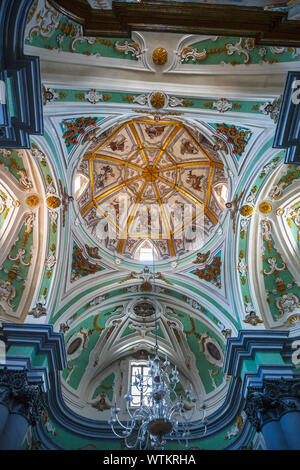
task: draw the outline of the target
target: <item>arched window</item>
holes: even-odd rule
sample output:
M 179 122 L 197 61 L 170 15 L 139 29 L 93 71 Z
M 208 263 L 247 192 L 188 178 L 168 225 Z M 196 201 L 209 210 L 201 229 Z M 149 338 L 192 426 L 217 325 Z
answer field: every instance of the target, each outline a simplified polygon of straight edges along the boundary
M 152 378 L 150 374 L 150 368 L 146 362 L 142 362 L 136 363 L 130 363 L 130 390 L 132 398 L 130 406 L 135 407 L 139 407 L 142 405 L 148 405 L 148 398 L 152 390 Z M 137 387 L 138 383 L 142 383 L 144 387 Z

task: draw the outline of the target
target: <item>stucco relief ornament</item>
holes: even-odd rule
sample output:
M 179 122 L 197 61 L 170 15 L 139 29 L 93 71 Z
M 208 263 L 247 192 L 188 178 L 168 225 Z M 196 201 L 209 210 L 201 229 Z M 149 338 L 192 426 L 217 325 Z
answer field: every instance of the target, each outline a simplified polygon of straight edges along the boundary
M 90 103 L 95 104 L 99 102 L 99 101 L 103 101 L 103 95 L 99 93 L 96 89 L 90 89 L 88 93 L 84 95 L 85 99 L 87 99 Z
M 281 271 L 286 269 L 286 263 L 284 263 L 283 261 L 282 266 L 278 266 L 276 257 L 269 257 L 268 259 L 267 257 L 267 261 L 270 266 L 270 270 L 267 271 L 265 268 L 263 271 L 263 273 L 268 276 L 274 273 L 274 271 Z
M 293 207 L 289 208 L 287 212 L 288 222 L 290 217 L 294 222 L 296 226 L 300 228 L 300 207 L 296 208 Z
M 208 252 L 204 253 L 197 253 L 197 256 L 196 259 L 192 262 L 196 264 L 201 264 L 206 262 L 209 257 L 210 253 L 210 249 Z
M 160 109 L 164 107 L 166 102 L 166 98 L 164 94 L 160 92 L 154 92 L 156 93 L 152 93 L 149 97 L 149 99 L 151 106 L 157 109 Z
M 55 227 L 57 225 L 56 224 L 58 216 L 58 210 L 61 204 L 61 200 L 57 194 L 56 190 L 52 182 L 53 181 L 49 181 L 47 186 L 46 189 L 46 196 L 45 201 L 48 208 L 49 215 L 51 222 Z
M 74 33 L 74 38 L 70 46 L 70 48 L 72 52 L 76 52 L 76 46 L 78 42 L 83 44 L 86 40 L 89 45 L 93 45 L 97 43 L 97 38 L 93 37 L 89 37 L 83 36 L 81 26 L 79 26 L 74 29 L 73 35 Z M 100 53 L 94 53 L 93 56 L 100 57 Z M 62 42 L 64 38 L 62 34 Z M 59 36 L 56 38 L 59 39 Z
M 50 272 L 56 264 L 56 258 L 53 253 L 53 251 L 51 251 L 51 252 L 47 257 L 45 260 L 45 265 Z
M 8 158 L 10 156 L 12 152 L 10 150 L 6 149 L 0 149 L 0 153 L 3 157 L 4 158 Z
M 50 38 L 57 28 L 61 17 L 61 14 L 57 12 L 54 8 L 50 7 L 46 2 L 45 5 L 38 13 L 35 17 L 35 22 L 34 26 L 30 29 L 26 39 L 31 43 L 33 39 L 33 35 L 37 35 L 46 38 Z
M 227 339 L 232 336 L 232 330 L 230 329 L 226 329 L 226 328 L 222 330 L 222 333 L 225 338 L 226 339 Z
M 10 254 L 8 255 L 8 259 L 12 261 L 17 261 L 17 264 L 21 264 L 24 266 L 30 266 L 30 258 L 28 263 L 24 261 L 24 257 L 26 253 L 26 250 L 23 248 L 19 248 L 17 253 L 16 257 L 12 258 Z
M 249 51 L 253 50 L 255 45 L 254 39 L 250 39 L 250 38 L 246 39 L 244 43 L 243 42 L 243 38 L 239 38 L 239 41 L 235 44 L 230 43 L 226 44 L 226 54 L 229 56 L 234 55 L 232 54 L 237 53 L 244 56 L 244 64 L 249 64 L 250 60 L 250 58 Z
M 39 149 L 34 145 L 36 144 L 31 144 L 31 147 L 30 152 L 32 156 L 37 158 L 41 160 L 44 160 L 46 158 L 44 153 Z
M 101 392 L 100 395 L 100 399 L 96 402 L 91 405 L 94 408 L 101 412 L 109 409 L 112 408 L 112 405 L 111 405 L 105 392 Z
M 272 102 L 267 102 L 263 104 L 259 107 L 259 111 L 264 114 L 266 115 L 270 115 L 270 118 L 275 122 L 273 123 L 277 124 L 280 110 L 281 100 L 281 95 L 280 97 L 276 99 Z
M 183 48 L 181 52 L 180 51 L 179 59 L 181 63 L 190 61 L 191 60 L 194 62 L 200 60 L 204 60 L 207 56 L 207 52 L 205 49 L 201 50 L 199 50 L 195 48 L 187 46 Z
M 31 180 L 28 176 L 25 170 L 19 169 L 16 165 L 15 169 L 17 172 L 20 178 L 19 180 L 19 184 L 21 185 L 23 189 L 28 190 L 32 189 L 33 188 L 33 184 Z
M 246 315 L 244 320 L 242 321 L 245 323 L 252 324 L 250 325 L 255 326 L 258 324 L 263 323 L 263 319 L 262 321 L 257 315 L 253 309 L 251 312 Z
M 285 294 L 281 297 L 276 299 L 275 303 L 280 313 L 280 316 L 283 316 L 284 314 L 293 312 L 295 309 L 300 307 L 300 303 L 299 299 L 297 295 L 293 293 L 288 293 L 290 294 Z
M 213 103 L 213 107 L 215 108 L 221 113 L 227 112 L 228 110 L 232 109 L 232 103 L 230 103 L 226 98 L 222 98 L 217 101 Z
M 266 214 L 272 211 L 272 206 L 268 202 L 264 202 L 259 205 L 259 209 L 261 213 Z
M 52 102 L 53 101 L 59 97 L 59 93 L 53 89 L 51 88 L 47 88 L 44 86 L 42 86 L 42 91 L 43 105 L 45 106 L 48 102 Z
M 42 302 L 38 302 L 35 306 L 28 314 L 34 316 L 34 318 L 39 318 L 42 316 L 48 315 L 47 314 L 46 309 Z
M 152 58 L 153 62 L 157 65 L 163 65 L 167 62 L 168 58 L 168 52 L 163 48 L 157 48 L 153 51 Z
M 245 217 L 250 217 L 248 216 L 252 215 L 253 211 L 254 210 L 252 206 L 247 204 L 248 205 L 243 205 L 240 210 L 241 215 Z
M 239 272 L 242 277 L 246 277 L 248 271 L 248 267 L 245 261 L 245 259 L 241 259 L 238 264 L 238 270 Z
M 0 279 L 0 305 L 2 308 L 5 307 L 5 302 L 8 306 L 13 307 L 12 301 L 15 297 L 17 292 L 16 291 L 15 287 L 12 285 L 10 281 L 5 281 Z
M 130 54 L 134 57 L 139 58 L 141 58 L 140 57 L 142 53 L 139 44 L 135 42 L 130 42 L 126 41 L 122 44 L 118 42 L 120 41 L 116 41 L 114 47 L 114 48 L 117 52 L 121 52 L 125 54 L 125 55 Z
M 35 218 L 35 214 L 31 212 L 26 214 L 25 213 L 24 222 L 26 229 L 26 233 L 31 233 L 33 226 L 33 225 Z
M 185 100 L 175 97 L 176 96 L 172 96 L 168 97 L 168 104 L 170 107 L 183 106 L 184 103 L 182 102 Z
M 29 196 L 26 199 L 26 204 L 30 207 L 36 207 L 38 205 L 39 201 L 39 199 L 37 195 L 33 194 Z

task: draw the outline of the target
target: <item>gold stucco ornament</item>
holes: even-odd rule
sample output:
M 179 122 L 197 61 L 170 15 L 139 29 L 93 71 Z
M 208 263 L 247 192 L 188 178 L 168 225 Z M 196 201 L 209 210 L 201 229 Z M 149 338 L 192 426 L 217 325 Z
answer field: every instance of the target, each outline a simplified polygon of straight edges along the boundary
M 253 207 L 249 205 L 245 205 L 241 207 L 240 212 L 242 215 L 246 217 L 251 215 L 253 212 Z
M 35 207 L 39 202 L 39 199 L 37 195 L 31 194 L 33 195 L 28 196 L 26 200 L 27 205 L 31 207 Z
M 153 52 L 152 56 L 153 62 L 157 65 L 163 65 L 167 62 L 168 58 L 168 52 L 163 48 L 156 48 Z
M 165 99 L 164 95 L 160 92 L 156 92 L 151 96 L 150 101 L 151 104 L 154 108 L 159 109 L 163 107 L 165 103 Z
M 284 214 L 284 210 L 282 208 L 278 208 L 276 212 L 277 217 L 278 216 L 282 216 Z
M 272 209 L 271 203 L 270 205 L 268 202 L 263 202 L 259 205 L 259 209 L 261 213 L 265 214 L 269 213 Z
M 56 196 L 53 195 L 46 198 L 46 203 L 50 208 L 54 209 L 59 207 L 61 202 L 59 198 Z

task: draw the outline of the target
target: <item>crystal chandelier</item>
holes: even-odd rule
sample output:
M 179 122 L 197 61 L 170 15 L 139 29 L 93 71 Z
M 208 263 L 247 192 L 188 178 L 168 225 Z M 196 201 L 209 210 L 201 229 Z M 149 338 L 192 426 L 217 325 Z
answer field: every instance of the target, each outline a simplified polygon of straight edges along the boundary
M 114 434 L 119 438 L 123 439 L 127 448 L 143 450 L 151 448 L 157 450 L 163 449 L 166 442 L 166 438 L 175 439 L 182 445 L 188 446 L 188 441 L 191 436 L 192 421 L 194 417 L 197 421 L 197 425 L 202 424 L 206 434 L 207 420 L 204 402 L 199 408 L 197 404 L 198 400 L 193 391 L 190 382 L 183 392 L 186 398 L 185 402 L 182 395 L 175 392 L 179 382 L 179 373 L 176 366 L 172 368 L 167 356 L 163 363 L 158 354 L 156 304 L 154 310 L 155 320 L 155 356 L 152 361 L 148 356 L 148 363 L 149 373 L 143 374 L 143 368 L 135 375 L 133 385 L 143 398 L 138 408 L 134 409 L 132 405 L 133 398 L 130 387 L 125 397 L 126 405 L 126 410 L 128 414 L 127 422 L 122 422 L 119 417 L 120 408 L 117 407 L 116 400 L 111 410 L 109 423 Z M 154 289 L 154 299 L 155 297 L 155 274 L 153 271 Z M 198 410 L 201 414 L 200 420 L 195 415 Z

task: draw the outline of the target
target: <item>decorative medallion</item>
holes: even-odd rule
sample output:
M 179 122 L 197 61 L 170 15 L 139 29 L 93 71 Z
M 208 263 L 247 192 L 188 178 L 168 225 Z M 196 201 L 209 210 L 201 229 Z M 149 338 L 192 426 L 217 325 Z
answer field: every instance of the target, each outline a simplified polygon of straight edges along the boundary
M 165 104 L 165 97 L 163 93 L 159 92 L 156 92 L 152 94 L 150 98 L 150 102 L 153 107 L 157 109 L 163 108 Z
M 268 202 L 264 202 L 259 205 L 259 209 L 261 213 L 265 214 L 269 213 L 272 209 L 271 203 L 270 205 Z
M 253 212 L 253 210 L 254 210 L 252 206 L 249 205 L 245 205 L 241 207 L 240 211 L 241 215 L 244 215 L 242 216 L 246 217 L 250 216 Z
M 33 207 L 37 206 L 39 202 L 39 199 L 37 195 L 31 195 L 26 198 L 26 202 L 28 206 Z
M 156 48 L 153 52 L 152 56 L 153 62 L 157 65 L 163 65 L 167 62 L 168 58 L 168 52 L 163 48 Z
M 54 209 L 58 208 L 60 206 L 61 202 L 59 197 L 52 195 L 46 198 L 46 203 L 49 208 Z
M 295 314 L 291 315 L 288 319 L 288 323 L 293 326 L 294 325 L 297 323 L 300 323 L 300 314 Z
M 135 315 L 136 315 L 140 317 L 146 317 L 154 315 L 155 309 L 154 311 L 154 307 L 151 303 L 147 302 L 142 302 L 138 304 L 133 308 Z
M 68 347 L 67 352 L 68 355 L 71 355 L 75 353 L 81 345 L 82 342 L 82 338 L 78 337 L 72 341 Z

